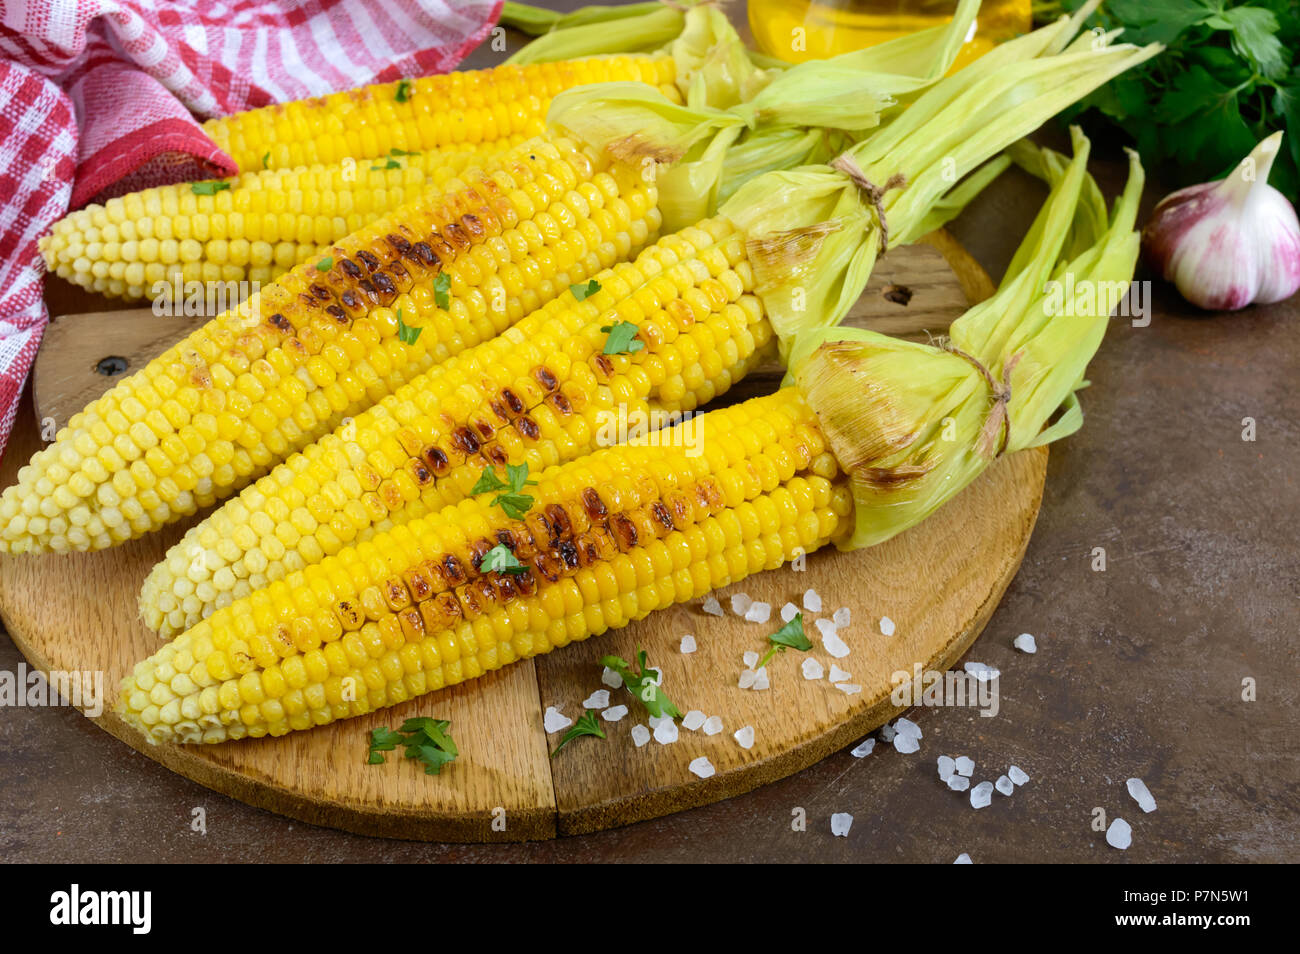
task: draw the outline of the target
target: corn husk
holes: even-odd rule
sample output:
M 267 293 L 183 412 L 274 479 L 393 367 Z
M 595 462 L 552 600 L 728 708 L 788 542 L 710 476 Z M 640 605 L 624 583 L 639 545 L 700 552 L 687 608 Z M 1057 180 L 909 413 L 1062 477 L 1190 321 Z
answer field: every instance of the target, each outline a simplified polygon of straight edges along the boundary
M 803 63 L 783 71 L 759 69 L 751 62 L 740 39 L 724 15 L 710 5 L 689 9 L 681 36 L 671 46 L 686 107 L 682 108 L 649 88 L 634 91 L 629 84 L 604 84 L 566 91 L 554 99 L 547 119 L 553 127 L 599 147 L 625 151 L 629 142 L 636 142 L 639 155 L 665 156 L 673 164 L 657 183 L 666 232 L 678 229 L 710 216 L 747 178 L 778 169 L 824 162 L 881 122 L 882 115 L 917 96 L 948 70 L 979 8 L 979 0 L 961 0 L 950 24 L 828 60 Z
M 990 299 L 954 322 L 946 346 L 907 342 L 859 329 L 821 329 L 799 336 L 791 349 L 791 380 L 805 393 L 838 460 L 849 473 L 855 504 L 853 531 L 837 545 L 849 549 L 881 543 L 926 518 L 982 473 L 997 456 L 1065 437 L 1082 425 L 1082 411 L 1077 396 L 1087 364 L 1104 336 L 1109 313 L 1074 302 L 1075 309 L 1057 307 L 1050 283 L 1071 275 L 1077 288 L 1107 283 L 1126 288 L 1137 262 L 1138 238 L 1134 225 L 1143 179 L 1142 167 L 1132 152 L 1128 184 L 1109 217 L 1094 207 L 1100 195 L 1086 172 L 1087 140 L 1075 131 L 1075 157 L 1068 162 L 1046 150 L 1036 165 L 1053 186 L 1047 202 L 1016 255 L 1017 268 Z M 999 386 L 1009 381 L 1010 393 L 1004 416 L 978 363 Z
M 586 13 L 567 21 L 563 14 L 547 25 L 546 11 L 517 5 L 514 22 L 506 19 L 503 11 L 503 21 L 531 32 L 542 34 L 508 58 L 505 63 L 521 65 L 559 61 L 597 55 L 652 52 L 663 49 L 680 35 L 685 25 L 685 15 L 680 9 L 660 3 L 634 5 L 627 7 L 585 8 Z
M 540 36 L 555 30 L 566 29 L 594 24 L 605 24 L 633 17 L 638 17 L 663 9 L 665 5 L 658 0 L 624 5 L 589 5 L 567 13 L 522 3 L 506 0 L 499 18 L 499 24 L 519 30 L 531 36 Z

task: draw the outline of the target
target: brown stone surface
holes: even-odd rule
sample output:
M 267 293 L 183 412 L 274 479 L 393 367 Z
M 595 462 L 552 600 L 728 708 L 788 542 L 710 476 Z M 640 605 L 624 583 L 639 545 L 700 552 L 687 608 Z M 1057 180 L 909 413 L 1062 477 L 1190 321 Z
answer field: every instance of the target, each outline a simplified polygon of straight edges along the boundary
M 7 861 L 299 861 L 644 862 L 889 861 L 949 863 L 962 851 L 978 862 L 1300 861 L 1300 797 L 1297 793 L 1300 579 L 1296 461 L 1300 430 L 1300 299 L 1230 315 L 1199 314 L 1157 282 L 1149 327 L 1116 320 L 1089 372 L 1083 431 L 1053 447 L 1041 516 L 1021 570 L 969 658 L 1002 669 L 1001 708 L 996 718 L 981 718 L 974 709 L 929 709 L 911 713 L 925 733 L 919 754 L 904 756 L 883 745 L 862 761 L 842 752 L 797 775 L 722 803 L 595 835 L 514 846 L 436 845 L 369 839 L 294 823 L 212 793 L 128 749 L 69 708 L 0 710 L 0 857 Z M 1042 192 L 1026 180 L 1006 177 L 956 224 L 953 231 L 993 274 L 999 274 Z M 938 782 L 933 764 L 939 754 L 968 755 L 978 763 L 973 781 L 995 778 L 1014 762 L 1032 777 L 1027 786 L 979 811 Z M 1133 848 L 1117 853 L 1089 825 L 1098 807 L 1133 824 Z M 1144 778 L 1160 807 L 1145 816 L 1124 790 L 1129 776 Z M 848 838 L 832 838 L 828 818 L 835 811 L 856 816 Z M 14 671 L 23 660 L 7 636 L 0 638 L 0 670 Z M 1021 631 L 1036 635 L 1040 651 L 1027 657 L 1010 646 Z M 1111 187 L 1122 172 L 1120 163 L 1099 159 L 1093 169 Z M 189 828 L 195 807 L 207 810 L 207 835 Z M 791 831 L 792 809 L 806 809 L 808 831 Z M 1096 546 L 1106 548 L 1106 572 L 1090 569 Z M 1256 681 L 1258 701 L 1242 702 L 1242 681 Z M 1242 441 L 1243 417 L 1256 421 L 1256 441 Z

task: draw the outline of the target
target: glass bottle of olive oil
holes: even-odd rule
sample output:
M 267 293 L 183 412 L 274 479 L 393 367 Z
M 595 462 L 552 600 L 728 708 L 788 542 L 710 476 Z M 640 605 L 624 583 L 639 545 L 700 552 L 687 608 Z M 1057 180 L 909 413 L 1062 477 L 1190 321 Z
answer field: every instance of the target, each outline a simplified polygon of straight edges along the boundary
M 749 24 L 761 51 L 794 63 L 837 55 L 948 22 L 956 7 L 956 0 L 748 0 Z M 959 54 L 953 69 L 958 69 L 998 43 L 1031 29 L 1031 0 L 983 0 L 974 29 Z

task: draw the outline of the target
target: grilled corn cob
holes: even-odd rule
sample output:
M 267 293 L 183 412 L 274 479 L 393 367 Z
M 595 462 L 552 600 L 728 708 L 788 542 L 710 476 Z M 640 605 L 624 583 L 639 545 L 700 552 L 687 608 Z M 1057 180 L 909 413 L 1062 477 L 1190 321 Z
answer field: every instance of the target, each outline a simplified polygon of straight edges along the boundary
M 186 283 L 245 282 L 263 284 L 275 280 L 295 266 L 322 258 L 332 245 L 393 209 L 451 181 L 476 165 L 489 165 L 524 141 L 523 137 L 511 136 L 487 143 L 385 158 L 280 170 L 252 171 L 227 181 L 229 188 L 218 188 L 212 183 L 183 183 L 147 189 L 68 213 L 39 241 L 48 269 L 67 281 L 108 296 L 137 300 L 155 298 L 178 283 L 184 295 Z
M 474 171 L 342 240 L 322 261 L 301 265 L 245 303 L 212 321 L 73 417 L 0 498 L 0 551 L 98 549 L 137 536 L 220 499 L 436 363 L 496 334 L 567 287 L 628 256 L 658 229 L 654 184 L 633 167 L 594 157 L 566 141 L 533 140 L 508 154 L 489 172 Z
M 241 172 L 336 163 L 348 157 L 358 160 L 386 157 L 395 149 L 420 152 L 460 145 L 476 145 L 514 136 L 539 135 L 552 96 L 574 86 L 611 81 L 640 81 L 660 88 L 669 96 L 680 99 L 673 84 L 676 74 L 672 58 L 665 55 L 616 55 L 458 72 L 370 86 L 241 112 L 204 122 L 204 131 L 235 160 Z
M 600 290 L 581 301 L 566 292 L 501 335 L 439 365 L 282 464 L 189 531 L 147 578 L 139 601 L 145 622 L 167 637 L 188 628 L 217 609 L 361 539 L 464 499 L 487 467 L 526 463 L 533 473 L 623 439 L 627 430 L 650 420 L 651 410 L 687 411 L 708 400 L 772 351 L 772 331 L 755 294 L 743 237 L 726 219 L 711 219 L 660 240 L 636 259 L 599 274 Z M 603 354 L 607 328 L 618 321 L 637 324 L 640 349 L 626 354 Z
M 346 549 L 215 613 L 136 666 L 121 688 L 123 716 L 154 742 L 211 742 L 288 733 L 392 705 L 639 619 L 655 609 L 690 599 L 818 547 L 850 528 L 851 497 L 808 409 L 794 388 L 776 394 L 704 416 L 708 438 L 697 456 L 687 447 L 628 445 L 603 450 L 540 474 L 534 504 L 524 520 L 513 520 L 481 498 L 472 498 Z M 483 569 L 484 556 L 501 544 L 524 566 L 518 574 Z

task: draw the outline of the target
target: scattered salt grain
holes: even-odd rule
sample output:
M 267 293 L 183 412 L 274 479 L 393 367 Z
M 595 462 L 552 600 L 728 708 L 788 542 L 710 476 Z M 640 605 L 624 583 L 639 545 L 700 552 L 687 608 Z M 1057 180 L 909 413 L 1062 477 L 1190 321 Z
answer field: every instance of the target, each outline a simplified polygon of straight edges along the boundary
M 800 612 L 798 608 L 793 602 L 787 602 L 781 609 L 780 614 L 782 621 L 788 623 Z
M 803 595 L 803 605 L 806 610 L 816 613 L 821 612 L 822 606 L 822 601 L 821 597 L 815 590 L 810 588 Z
M 849 607 L 841 607 L 835 611 L 832 618 L 834 623 L 837 627 L 847 627 L 850 623 L 851 614 Z
M 544 729 L 548 734 L 557 732 L 570 726 L 573 724 L 572 720 L 562 714 L 559 710 L 552 706 L 547 708 L 544 714 Z
M 894 726 L 897 732 L 901 735 L 907 735 L 919 739 L 923 737 L 922 729 L 916 723 L 909 719 L 901 717 L 895 721 Z
M 974 864 L 968 853 L 961 853 L 953 863 L 956 864 Z
M 852 695 L 860 693 L 862 689 L 861 685 L 845 682 L 835 684 L 835 687 L 847 695 Z
M 1024 633 L 1015 638 L 1012 645 L 1017 649 L 1027 654 L 1035 654 L 1037 649 L 1035 637 L 1032 634 Z
M 584 708 L 589 709 L 603 709 L 609 705 L 609 690 L 605 689 L 594 691 L 583 703 Z
M 651 736 L 650 730 L 643 725 L 637 724 L 631 729 L 631 736 L 635 744 L 638 748 L 643 746 L 650 740 Z
M 1116 817 L 1111 823 L 1106 832 L 1106 842 L 1111 846 L 1120 850 L 1125 850 L 1129 848 L 1132 842 L 1132 828 L 1124 819 Z
M 751 604 L 743 616 L 747 621 L 757 623 L 766 623 L 770 619 L 771 613 L 771 605 L 765 602 L 756 601 Z
M 653 730 L 658 728 L 661 724 L 672 721 L 671 717 L 667 716 L 649 716 L 648 719 L 649 727 Z
M 960 756 L 955 761 L 955 768 L 958 775 L 968 778 L 972 776 L 975 764 L 973 760 L 965 756 Z
M 695 731 L 705 724 L 706 718 L 705 714 L 699 710 L 689 710 L 681 722 L 682 728 L 692 731 Z
M 692 634 L 686 634 L 681 638 L 679 650 L 683 654 L 690 654 L 696 652 L 697 648 L 697 644 L 695 638 Z
M 970 783 L 969 779 L 959 775 L 952 775 L 947 780 L 947 784 L 950 789 L 956 791 L 965 791 L 970 787 Z
M 770 684 L 767 667 L 765 666 L 756 671 L 754 683 L 752 687 L 755 691 L 766 690 L 770 688 Z
M 828 679 L 832 683 L 837 683 L 844 682 L 851 678 L 851 674 L 841 669 L 836 665 L 832 663 Z M 810 661 L 816 662 L 814 659 Z
M 897 752 L 904 754 L 912 754 L 918 751 L 920 746 L 919 740 L 913 736 L 903 734 L 900 732 L 894 737 L 894 747 Z
M 879 627 L 882 634 L 887 637 L 893 636 L 896 628 L 893 620 L 886 616 L 880 619 L 879 623 Z
M 743 654 L 742 659 L 743 663 L 746 668 L 753 669 L 756 667 L 760 657 L 758 652 L 752 651 L 748 651 Z
M 847 837 L 853 821 L 853 815 L 846 813 L 833 813 L 830 818 L 832 835 L 838 837 Z
M 1029 781 L 1029 776 L 1017 766 L 1011 765 L 1006 773 L 1014 785 L 1021 786 Z
M 615 722 L 619 721 L 628 714 L 628 707 L 625 705 L 617 705 L 604 710 L 601 714 L 604 719 L 609 722 Z
M 875 747 L 876 741 L 874 737 L 868 737 L 851 750 L 851 755 L 856 758 L 862 758 L 871 753 Z
M 701 756 L 690 762 L 689 769 L 692 773 L 701 778 L 708 778 L 715 774 L 715 768 L 707 757 Z
M 745 668 L 740 675 L 738 685 L 740 689 L 748 689 L 753 687 L 757 677 L 757 675 L 753 669 Z
M 891 725 L 887 723 L 879 728 L 878 733 L 880 740 L 887 744 L 891 743 L 897 734 L 897 730 Z
M 1155 800 L 1142 780 L 1138 778 L 1129 778 L 1126 783 L 1129 794 L 1135 799 L 1144 813 L 1149 813 L 1156 810 L 1157 805 Z
M 954 761 L 951 757 L 944 755 L 940 755 L 937 760 L 938 775 L 941 780 L 946 781 L 953 776 L 955 769 L 955 765 Z
M 608 686 L 612 689 L 620 689 L 623 685 L 623 681 L 621 675 L 617 672 L 605 666 L 603 669 L 601 680 L 604 685 Z
M 979 662 L 968 662 L 964 664 L 964 670 L 975 677 L 979 682 L 987 682 L 1000 677 L 1000 671 L 995 668 Z
M 679 732 L 677 723 L 671 719 L 664 719 L 654 730 L 654 737 L 656 741 L 663 745 L 670 744 L 678 740 Z
M 839 658 L 843 658 L 850 654 L 850 649 L 839 636 L 833 632 L 828 635 L 823 635 L 822 643 L 823 647 L 832 657 Z
M 715 735 L 721 732 L 723 728 L 723 720 L 718 716 L 711 716 L 705 722 L 702 727 L 703 732 L 707 736 Z
M 833 620 L 825 618 L 820 618 L 815 621 L 816 628 L 823 637 L 836 635 L 837 627 Z
M 753 601 L 748 594 L 742 592 L 732 595 L 730 602 L 731 610 L 735 614 L 743 617 L 750 607 Z
M 1002 775 L 996 780 L 995 785 L 996 790 L 1005 796 L 1010 796 L 1014 791 L 1014 785 L 1007 775 Z
M 709 596 L 704 601 L 702 609 L 707 614 L 720 617 L 724 615 L 722 608 L 719 602 L 715 597 Z
M 745 726 L 734 733 L 734 737 L 742 748 L 749 749 L 753 746 L 755 738 L 755 733 L 752 726 Z
M 808 680 L 814 680 L 822 678 L 824 674 L 824 668 L 818 660 L 812 657 L 806 657 L 801 666 L 803 677 Z
M 994 789 L 993 783 L 987 781 L 983 781 L 970 790 L 970 803 L 972 808 L 979 809 L 986 807 L 991 803 Z

